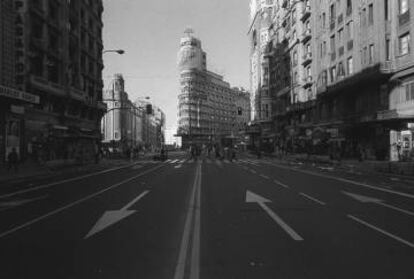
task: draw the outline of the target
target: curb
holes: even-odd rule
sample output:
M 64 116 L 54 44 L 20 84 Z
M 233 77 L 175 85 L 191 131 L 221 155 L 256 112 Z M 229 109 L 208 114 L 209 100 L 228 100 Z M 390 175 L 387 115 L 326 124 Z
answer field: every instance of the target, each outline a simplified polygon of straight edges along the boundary
M 0 179 L 0 183 L 4 183 L 11 184 L 20 183 L 26 180 L 34 180 L 51 177 L 57 175 L 73 173 L 79 172 L 78 168 L 85 168 L 91 166 L 96 166 L 96 164 L 90 164 L 86 165 L 79 165 L 71 167 L 66 169 L 56 170 L 52 170 L 48 168 L 44 171 L 31 175 L 18 177 L 14 178 L 4 179 Z M 97 171 L 101 171 L 106 169 L 110 169 L 114 167 L 115 166 L 103 166 L 93 170 L 87 169 L 85 173 Z M 129 162 L 119 165 L 119 169 L 124 168 L 128 168 L 126 167 L 132 166 L 138 163 L 137 161 L 132 162 L 132 163 L 128 161 Z

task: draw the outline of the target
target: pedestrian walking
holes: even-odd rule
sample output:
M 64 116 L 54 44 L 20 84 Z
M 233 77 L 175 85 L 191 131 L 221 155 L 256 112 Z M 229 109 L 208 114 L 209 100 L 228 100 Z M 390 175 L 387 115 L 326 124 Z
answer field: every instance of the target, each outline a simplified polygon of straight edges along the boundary
M 18 171 L 18 167 L 19 159 L 16 149 L 17 148 L 12 148 L 12 150 L 8 155 L 8 170 L 14 169 L 16 173 Z

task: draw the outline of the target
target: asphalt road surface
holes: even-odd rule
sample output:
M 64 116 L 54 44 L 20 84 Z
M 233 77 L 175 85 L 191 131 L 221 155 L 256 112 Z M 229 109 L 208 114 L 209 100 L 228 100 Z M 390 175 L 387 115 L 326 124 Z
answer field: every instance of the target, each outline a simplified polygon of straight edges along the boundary
M 409 189 L 401 188 L 401 182 L 391 180 L 379 183 L 377 177 L 349 177 L 310 170 L 299 166 L 290 166 L 268 159 L 257 159 L 244 156 L 233 162 L 204 157 L 192 161 L 183 154 L 174 154 L 167 162 L 143 161 L 124 167 L 67 178 L 31 181 L 16 187 L 0 187 L 0 278 L 78 278 L 91 279 L 95 278 L 214 279 L 276 279 L 320 279 L 359 278 L 414 279 L 414 196 Z

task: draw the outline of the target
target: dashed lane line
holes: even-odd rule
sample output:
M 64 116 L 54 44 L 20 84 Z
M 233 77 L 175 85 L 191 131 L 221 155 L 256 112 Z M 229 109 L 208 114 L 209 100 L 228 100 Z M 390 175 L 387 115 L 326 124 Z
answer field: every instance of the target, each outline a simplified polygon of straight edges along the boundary
M 378 187 L 364 183 L 359 182 L 343 178 L 317 173 L 311 171 L 303 170 L 295 168 L 291 168 L 272 163 L 272 167 L 273 166 L 283 169 L 295 171 L 314 176 L 330 179 L 358 186 L 364 187 L 370 189 L 384 192 L 404 197 L 412 199 L 414 199 L 414 195 L 384 188 Z
M 298 193 L 302 196 L 308 199 L 321 205 L 326 205 L 326 203 L 319 200 L 311 196 L 301 192 L 302 193 Z
M 273 181 L 274 183 L 287 189 L 288 189 L 291 187 L 275 179 Z
M 395 240 L 408 246 L 412 248 L 414 248 L 414 243 L 412 243 L 404 239 L 386 231 L 371 224 L 354 216 L 350 215 L 347 215 L 349 218 L 365 226 L 383 234 Z
M 262 174 L 259 176 L 265 179 L 268 179 L 269 181 L 270 177 Z

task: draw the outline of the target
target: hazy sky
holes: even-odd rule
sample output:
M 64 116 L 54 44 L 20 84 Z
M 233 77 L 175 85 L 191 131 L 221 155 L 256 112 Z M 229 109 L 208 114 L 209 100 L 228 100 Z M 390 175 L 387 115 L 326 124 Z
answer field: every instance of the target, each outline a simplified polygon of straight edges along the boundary
M 247 0 L 104 0 L 104 43 L 105 49 L 112 49 L 123 48 L 126 52 L 123 56 L 112 53 L 104 54 L 105 69 L 103 74 L 106 88 L 108 79 L 115 73 L 122 73 L 125 79 L 126 89 L 132 100 L 142 96 L 150 96 L 153 102 L 165 111 L 167 118 L 167 129 L 177 126 L 177 112 L 179 88 L 179 74 L 177 68 L 177 53 L 179 49 L 179 42 L 185 28 L 190 27 L 194 29 L 196 36 L 202 40 L 203 48 L 207 53 L 208 69 L 224 75 L 226 80 L 230 82 L 232 86 L 241 86 L 248 88 L 249 47 L 247 34 L 249 13 Z

